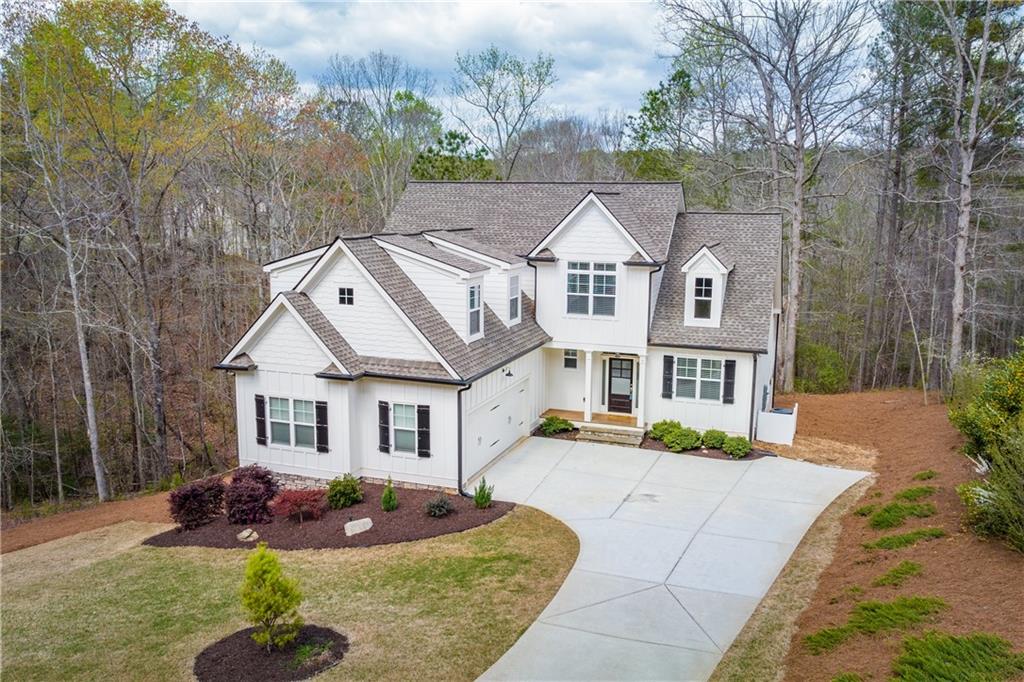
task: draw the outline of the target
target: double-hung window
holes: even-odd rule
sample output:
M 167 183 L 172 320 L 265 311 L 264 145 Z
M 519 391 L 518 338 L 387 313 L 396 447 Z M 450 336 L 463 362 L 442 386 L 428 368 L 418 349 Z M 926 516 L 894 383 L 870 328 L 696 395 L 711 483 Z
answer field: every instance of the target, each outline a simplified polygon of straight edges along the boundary
M 590 315 L 590 264 L 586 262 L 576 262 L 570 261 L 568 265 L 567 286 L 567 312 L 571 314 Z
M 563 367 L 567 369 L 576 369 L 578 366 L 578 350 L 563 350 Z
M 717 359 L 686 357 L 677 357 L 675 364 L 675 396 L 679 398 L 697 399 L 709 401 L 720 401 L 722 397 L 722 361 Z
M 521 293 L 518 275 L 509 275 L 509 319 L 510 323 L 515 323 L 520 320 L 521 298 L 520 300 Z
M 394 451 L 416 454 L 416 439 L 417 427 L 416 406 L 411 404 L 394 403 L 392 407 L 393 433 Z
M 468 320 L 469 336 L 475 336 L 480 334 L 482 329 L 482 314 L 481 285 L 476 284 L 468 286 Z
M 616 265 L 612 263 L 595 263 L 571 261 L 568 263 L 567 284 L 567 314 L 579 315 L 614 316 L 617 285 Z
M 593 304 L 592 311 L 594 315 L 615 316 L 616 274 L 616 265 L 612 263 L 594 263 L 593 288 Z
M 712 278 L 708 277 L 696 277 L 694 289 L 694 310 L 693 317 L 696 319 L 711 319 L 713 284 Z
M 315 424 L 315 412 L 314 401 L 269 397 L 270 415 L 270 429 L 271 443 L 276 444 L 312 448 L 316 447 Z

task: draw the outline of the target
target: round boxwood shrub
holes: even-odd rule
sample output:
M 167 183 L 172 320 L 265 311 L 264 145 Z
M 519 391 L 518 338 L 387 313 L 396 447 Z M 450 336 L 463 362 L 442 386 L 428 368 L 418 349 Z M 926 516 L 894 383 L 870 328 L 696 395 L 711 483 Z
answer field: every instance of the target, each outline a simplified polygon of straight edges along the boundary
M 662 420 L 652 424 L 650 431 L 651 438 L 658 440 L 663 441 L 666 435 L 674 430 L 682 429 L 680 422 L 673 420 Z
M 184 530 L 189 530 L 207 524 L 220 514 L 222 510 L 225 488 L 223 481 L 218 477 L 211 477 L 181 485 L 170 493 L 169 498 L 170 513 L 174 521 Z
M 340 509 L 348 507 L 363 501 L 363 492 L 359 480 L 354 477 L 348 472 L 341 478 L 336 478 L 329 483 L 327 494 L 327 499 L 331 509 Z
M 690 450 L 698 448 L 701 443 L 701 434 L 694 429 L 687 427 L 672 428 L 664 437 L 663 441 L 668 448 L 674 452 L 680 452 L 684 450 Z
M 702 436 L 702 443 L 706 448 L 720 449 L 728 435 L 723 431 L 716 429 L 708 429 Z
M 752 445 L 746 437 L 738 436 L 734 436 L 725 438 L 721 448 L 726 454 L 735 459 L 740 459 L 749 454 L 752 449 Z

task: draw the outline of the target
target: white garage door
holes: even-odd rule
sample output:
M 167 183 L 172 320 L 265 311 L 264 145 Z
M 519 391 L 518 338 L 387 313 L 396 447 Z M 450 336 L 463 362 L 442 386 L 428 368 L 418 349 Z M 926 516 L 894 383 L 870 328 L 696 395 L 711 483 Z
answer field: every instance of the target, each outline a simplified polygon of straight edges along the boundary
M 482 468 L 505 450 L 513 445 L 519 438 L 528 434 L 529 421 L 526 414 L 528 403 L 529 378 L 527 378 L 507 389 L 489 401 L 471 411 L 467 419 L 467 441 L 464 451 L 464 480 L 469 480 Z

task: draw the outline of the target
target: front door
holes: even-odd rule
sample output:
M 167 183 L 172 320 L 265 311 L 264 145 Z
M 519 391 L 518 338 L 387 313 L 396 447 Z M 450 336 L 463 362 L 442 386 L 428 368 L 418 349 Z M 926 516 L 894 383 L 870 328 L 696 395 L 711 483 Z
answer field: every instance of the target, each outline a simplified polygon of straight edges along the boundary
M 633 398 L 633 359 L 609 358 L 609 367 L 608 407 L 610 411 L 628 413 L 632 412 Z

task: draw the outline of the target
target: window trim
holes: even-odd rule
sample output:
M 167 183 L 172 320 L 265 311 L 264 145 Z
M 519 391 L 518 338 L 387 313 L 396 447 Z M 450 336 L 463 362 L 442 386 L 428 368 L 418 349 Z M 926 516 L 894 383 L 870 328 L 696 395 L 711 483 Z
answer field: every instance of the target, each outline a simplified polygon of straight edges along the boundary
M 572 349 L 563 349 L 563 369 L 570 369 L 575 370 L 579 368 L 579 363 L 578 350 Z M 574 364 L 571 365 L 565 364 L 570 361 Z
M 509 307 L 508 312 L 510 325 L 520 322 L 522 318 L 521 291 L 520 278 L 518 273 L 514 274 L 510 273 L 508 278 L 509 290 L 508 295 Z M 513 309 L 513 303 L 516 314 L 512 315 Z
M 723 404 L 724 378 L 725 359 L 707 356 L 687 355 L 675 355 L 674 362 L 672 388 L 672 399 L 677 401 L 710 404 Z M 696 360 L 696 377 L 681 377 L 679 373 L 681 360 Z M 678 394 L 678 383 L 680 379 L 690 379 L 694 381 L 694 397 L 683 396 Z M 718 362 L 719 379 L 703 378 L 702 373 L 704 362 Z M 718 383 L 718 395 L 717 399 L 701 398 L 702 383 Z
M 467 284 L 467 307 L 466 330 L 468 339 L 473 340 L 482 337 L 484 332 L 483 325 L 483 314 L 482 287 L 481 283 Z M 476 332 L 473 331 L 473 314 L 477 312 L 477 320 L 478 328 Z M 474 288 L 476 307 L 473 306 L 474 298 Z
M 275 396 L 267 396 L 267 421 L 270 426 L 268 430 L 268 445 L 296 448 L 317 452 L 316 425 L 316 400 L 310 400 L 303 398 L 290 398 Z M 311 404 L 311 422 L 301 422 L 296 420 L 295 404 L 299 402 Z M 296 431 L 297 427 L 307 427 L 313 432 L 312 443 L 308 445 L 297 443 Z M 273 428 L 274 424 L 286 425 L 288 429 L 289 439 L 287 443 L 274 439 Z M 287 414 L 287 418 L 282 420 L 273 416 L 273 401 L 284 401 Z
M 614 262 L 574 261 L 567 261 L 565 283 L 565 313 L 566 317 L 593 319 L 605 319 L 612 320 L 616 319 L 618 310 L 617 301 L 619 288 L 618 275 L 618 264 Z M 614 287 L 614 294 L 595 294 L 596 279 L 599 275 L 604 278 L 612 278 L 611 286 Z M 611 299 L 613 311 L 611 314 L 594 313 L 596 299 Z M 587 312 L 573 312 L 570 308 L 570 296 L 585 298 L 587 306 Z M 577 292 L 570 292 L 570 279 L 574 275 L 577 279 Z M 609 286 L 606 280 L 602 286 Z M 582 287 L 586 291 L 579 291 Z
M 418 434 L 419 424 L 417 405 L 412 403 L 392 402 L 390 408 L 391 416 L 390 420 L 391 436 L 391 454 L 393 455 L 417 457 Z M 397 407 L 407 407 L 412 409 L 413 427 L 403 427 L 396 426 Z M 397 431 L 409 431 L 412 435 L 412 450 L 406 450 L 399 447 L 396 436 Z
M 354 305 L 354 287 L 338 287 L 338 301 L 339 305 L 346 305 L 350 306 Z

